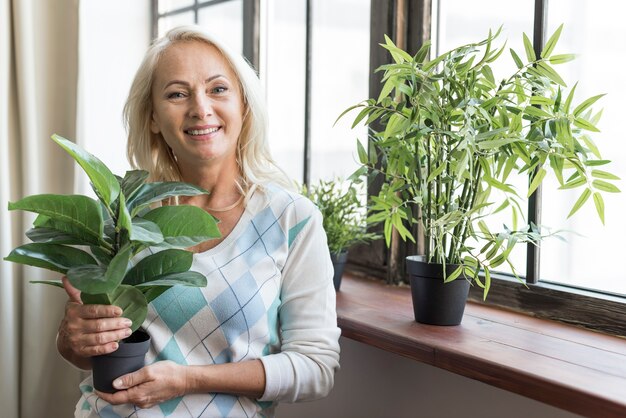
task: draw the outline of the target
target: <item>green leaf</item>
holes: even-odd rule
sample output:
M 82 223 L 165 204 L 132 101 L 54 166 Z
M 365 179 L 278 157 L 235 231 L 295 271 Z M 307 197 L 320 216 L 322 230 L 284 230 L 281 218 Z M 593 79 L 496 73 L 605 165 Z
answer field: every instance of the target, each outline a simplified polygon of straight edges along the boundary
M 71 234 L 84 241 L 94 243 L 100 243 L 103 230 L 103 221 L 101 211 L 98 202 L 88 197 L 80 195 L 67 195 L 41 194 L 26 197 L 18 201 L 8 205 L 9 210 L 23 210 L 41 214 L 50 218 L 54 221 L 60 221 L 69 226 L 61 231 Z M 64 226 L 53 222 L 53 228 Z
M 527 58 L 529 62 L 533 62 L 536 61 L 536 57 L 533 46 L 530 40 L 526 34 L 524 32 L 523 37 L 523 41 L 526 54 Z
M 194 196 L 204 194 L 209 194 L 209 192 L 197 186 L 188 183 L 176 182 L 154 182 L 141 185 L 134 195 L 128 200 L 127 205 L 133 217 L 143 208 L 155 203 L 160 202 L 168 198 L 178 196 Z
M 117 180 L 105 164 L 97 158 L 69 140 L 55 134 L 51 138 L 74 158 L 87 174 L 97 193 L 102 199 L 105 204 L 110 207 L 112 203 L 116 200 L 120 192 L 120 186 Z
M 119 209 L 117 221 L 117 226 L 120 230 L 125 229 L 130 234 L 132 234 L 132 226 L 131 215 L 126 204 L 124 193 L 120 193 L 119 198 Z
M 148 282 L 136 285 L 140 288 L 150 286 L 169 286 L 180 285 L 196 287 L 206 287 L 207 283 L 206 277 L 201 273 L 193 271 L 184 271 L 186 272 L 170 273 L 155 277 Z
M 171 286 L 153 286 L 149 287 L 143 287 L 139 289 L 144 293 L 144 295 L 148 303 L 152 302 L 152 301 L 171 288 Z
M 67 270 L 67 276 L 71 284 L 82 292 L 90 294 L 109 293 L 113 292 L 121 283 L 127 270 L 132 252 L 132 246 L 125 246 L 114 256 L 107 268 L 92 265 L 73 267 Z
M 38 284 L 45 284 L 64 289 L 64 287 L 61 281 L 57 280 L 31 280 L 33 281 L 29 281 L 29 283 Z
M 524 113 L 529 115 L 532 116 L 540 118 L 546 118 L 550 119 L 553 118 L 553 115 L 540 108 L 532 106 L 526 106 L 524 109 Z
M 535 175 L 530 185 L 528 190 L 527 197 L 530 197 L 535 191 L 541 183 L 546 175 L 547 171 L 543 168 L 540 168 Z
M 575 117 L 579 117 L 581 113 L 591 106 L 597 101 L 604 96 L 606 95 L 604 94 L 600 94 L 587 99 L 580 104 L 574 109 L 573 114 Z
M 574 125 L 582 129 L 583 129 L 594 132 L 600 132 L 600 130 L 588 121 L 582 118 L 579 117 L 574 119 Z
M 556 65 L 568 62 L 573 60 L 577 57 L 576 56 L 575 54 L 561 54 L 557 55 L 554 55 L 549 58 L 549 62 L 554 65 Z
M 92 243 L 78 238 L 73 235 L 65 233 L 56 229 L 43 227 L 41 227 L 28 229 L 25 234 L 31 241 L 39 243 L 50 243 L 72 245 L 88 245 Z
M 88 253 L 79 249 L 63 245 L 47 243 L 29 243 L 16 248 L 3 260 L 43 268 L 65 274 L 70 269 L 78 266 L 89 265 L 97 265 L 96 260 Z
M 367 152 L 364 147 L 359 140 L 358 142 L 357 140 L 357 150 L 359 158 L 360 163 L 364 165 L 368 164 L 369 160 L 369 158 Z
M 192 264 L 193 258 L 193 253 L 185 250 L 175 249 L 167 249 L 145 257 L 141 260 L 125 274 L 123 284 L 135 285 L 153 280 L 155 277 L 170 273 L 179 273 L 188 271 Z
M 135 217 L 132 221 L 132 227 L 130 235 L 130 240 L 133 242 L 138 242 L 153 245 L 159 244 L 163 242 L 164 238 L 158 226 L 154 223 L 145 219 Z
M 596 178 L 602 179 L 615 180 L 621 180 L 620 177 L 605 171 L 595 169 L 591 171 L 592 176 Z
M 599 190 L 606 192 L 615 193 L 619 193 L 620 189 L 614 185 L 605 181 L 601 180 L 593 180 L 592 182 L 592 186 Z
M 601 221 L 604 226 L 605 222 L 605 215 L 604 217 L 605 209 L 604 202 L 602 197 L 600 193 L 598 192 L 594 192 L 593 195 L 594 203 L 598 214 Z
M 149 175 L 148 171 L 142 170 L 131 170 L 126 172 L 124 177 L 120 183 L 121 187 L 121 191 L 127 198 L 131 198 L 141 185 L 145 183 Z
M 459 265 L 455 270 L 444 279 L 444 283 L 448 283 L 453 281 L 459 277 L 463 271 L 463 265 Z
M 510 49 L 510 52 L 515 63 L 518 69 L 522 69 L 524 65 L 517 53 L 512 49 Z
M 177 206 L 165 206 L 153 209 L 142 217 L 158 225 L 164 237 L 164 244 L 168 246 L 180 248 L 185 248 L 193 246 L 210 239 L 221 237 L 215 218 L 203 210 L 195 206 L 185 205 Z
M 562 86 L 566 87 L 566 83 L 556 71 L 548 64 L 544 62 L 539 62 L 537 65 L 537 70 L 544 75 L 554 82 Z
M 559 187 L 560 190 L 571 189 L 578 187 L 587 183 L 587 179 L 583 177 L 578 177 L 574 179 Z
M 142 292 L 138 289 L 134 287 L 126 285 L 121 285 L 109 294 L 96 294 L 92 295 L 84 293 L 80 294 L 84 304 L 101 304 L 114 305 L 120 307 L 123 312 L 122 316 L 131 320 L 132 324 L 131 329 L 133 332 L 141 326 L 147 315 L 147 308 L 148 302 Z
M 576 83 L 572 88 L 568 95 L 564 104 L 564 109 L 563 107 L 564 112 L 568 113 L 571 106 L 572 101 L 574 96 L 575 91 L 578 83 Z
M 591 195 L 591 190 L 588 188 L 586 188 L 576 202 L 567 217 L 568 218 L 569 218 L 581 208 Z
M 541 53 L 541 58 L 549 58 L 554 49 L 558 41 L 561 34 L 561 32 L 563 28 L 563 24 L 562 23 L 548 40 L 545 45 Z

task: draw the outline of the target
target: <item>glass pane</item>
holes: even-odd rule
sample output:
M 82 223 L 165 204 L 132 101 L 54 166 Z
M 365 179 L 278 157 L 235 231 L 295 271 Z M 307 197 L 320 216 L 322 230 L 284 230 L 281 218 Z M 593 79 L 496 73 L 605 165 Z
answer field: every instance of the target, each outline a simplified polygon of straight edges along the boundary
M 502 25 L 502 33 L 496 41 L 494 48 L 500 48 L 506 40 L 507 45 L 506 49 L 512 48 L 523 57 L 524 53 L 522 34 L 526 33 L 532 40 L 534 7 L 534 0 L 483 0 L 479 2 L 470 2 L 463 0 L 439 0 L 438 4 L 439 12 L 439 21 L 437 27 L 437 32 L 433 39 L 438 55 L 456 47 L 469 43 L 480 41 L 486 38 L 490 31 L 495 32 Z M 524 220 L 520 219 L 517 226 L 512 225 L 512 214 L 508 209 L 497 214 L 487 217 L 485 221 L 492 232 L 503 230 L 503 224 L 510 228 L 522 228 L 525 224 Z M 505 51 L 502 56 L 491 66 L 497 81 L 508 77 L 514 73 L 517 69 L 509 53 Z M 508 184 L 514 187 L 520 196 L 521 208 L 525 218 L 527 211 L 527 201 L 526 197 L 528 180 L 526 176 L 511 174 L 508 180 Z M 521 275 L 526 275 L 526 245 L 520 244 L 515 247 L 509 258 L 514 266 L 517 273 Z M 493 208 L 497 208 L 502 202 L 502 195 L 495 190 L 492 194 Z M 508 273 L 512 272 L 508 265 L 502 264 L 497 270 Z M 480 13 L 476 13 L 477 3 L 480 7 Z M 515 13 L 510 12 L 515 9 Z
M 328 180 L 335 176 L 347 177 L 358 168 L 356 153 L 356 138 L 366 142 L 367 129 L 361 126 L 352 130 L 352 121 L 358 112 L 346 115 L 333 127 L 335 120 L 345 109 L 367 98 L 369 86 L 369 40 L 370 10 L 369 3 L 358 0 L 338 0 L 331 2 L 324 0 L 319 0 L 312 3 L 313 20 L 313 39 L 311 117 L 311 178 L 313 182 L 320 178 Z
M 592 133 L 591 137 L 601 151 L 603 157 L 613 162 L 601 168 L 618 176 L 623 180 L 626 176 L 626 144 L 623 139 L 623 98 L 626 94 L 626 85 L 621 82 L 626 61 L 625 46 L 622 40 L 626 39 L 626 28 L 623 24 L 623 17 L 626 13 L 626 4 L 607 0 L 550 0 L 548 35 L 564 22 L 564 28 L 555 53 L 574 53 L 578 55 L 574 61 L 555 67 L 570 87 L 578 80 L 574 105 L 591 96 L 607 93 L 594 107 L 595 111 L 604 109 L 598 128 L 603 132 Z M 599 221 L 592 199 L 579 211 L 568 220 L 566 218 L 572 206 L 583 190 L 579 189 L 571 191 L 544 192 L 543 205 L 543 224 L 568 231 L 561 234 L 567 239 L 566 243 L 554 239 L 545 241 L 542 245 L 541 262 L 541 279 L 617 293 L 626 294 L 626 274 L 617 264 L 624 252 L 623 238 L 626 234 L 626 218 L 620 214 L 626 205 L 626 188 L 621 180 L 616 185 L 624 192 L 618 194 L 604 193 L 606 227 Z M 544 190 L 555 190 L 557 186 L 556 179 L 545 185 Z
M 169 30 L 173 28 L 181 25 L 185 25 L 194 24 L 195 20 L 194 11 L 186 12 L 158 19 L 158 36 L 162 36 Z
M 235 51 L 241 53 L 243 52 L 243 0 L 234 0 L 201 8 L 198 15 L 199 24 L 212 33 L 215 33 L 221 41 L 227 44 Z
M 194 0 L 158 0 L 158 10 L 159 14 L 163 14 L 177 9 L 194 5 Z
M 269 138 L 272 154 L 279 165 L 295 180 L 302 181 L 303 177 L 304 114 L 305 58 L 305 0 L 268 0 L 265 20 L 261 26 L 265 28 L 262 34 L 261 52 L 262 70 L 261 75 L 266 87 L 266 93 L 269 112 L 270 125 Z

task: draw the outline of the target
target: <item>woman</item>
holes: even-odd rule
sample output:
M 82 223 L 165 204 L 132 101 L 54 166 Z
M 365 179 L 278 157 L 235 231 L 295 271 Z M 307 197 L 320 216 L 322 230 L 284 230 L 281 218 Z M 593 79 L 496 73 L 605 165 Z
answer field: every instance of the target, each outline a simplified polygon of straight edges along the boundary
M 258 78 L 245 61 L 196 27 L 176 28 L 152 45 L 138 70 L 124 110 L 129 134 L 128 155 L 132 165 L 150 172 L 153 181 L 179 180 L 196 184 L 211 194 L 180 199 L 180 203 L 197 205 L 218 218 L 222 238 L 194 246 L 194 269 L 207 275 L 207 288 L 174 287 L 150 303 L 148 316 L 142 327 L 153 337 L 145 368 L 122 377 L 113 384 L 119 391 L 110 395 L 93 391 L 90 377 L 81 384 L 82 397 L 77 405 L 76 416 L 137 416 L 214 417 L 273 416 L 277 401 L 293 402 L 324 397 L 331 389 L 338 366 L 339 348 L 331 265 L 320 213 L 309 200 L 288 190 L 289 182 L 269 156 L 266 134 L 266 116 Z M 129 335 L 129 324 L 117 306 L 80 305 L 80 293 L 64 281 L 70 299 L 59 331 L 58 350 L 68 361 L 83 369 L 90 369 L 90 357 L 115 351 L 119 340 Z

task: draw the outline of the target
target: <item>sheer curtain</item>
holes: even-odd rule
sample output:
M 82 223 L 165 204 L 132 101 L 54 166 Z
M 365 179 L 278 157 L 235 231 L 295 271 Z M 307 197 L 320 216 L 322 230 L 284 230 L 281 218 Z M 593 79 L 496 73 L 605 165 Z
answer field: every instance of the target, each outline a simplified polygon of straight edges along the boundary
M 16 200 L 26 195 L 42 193 L 73 193 L 74 165 L 49 138 L 53 132 L 71 138 L 75 137 L 76 111 L 78 12 L 78 0 L 39 1 L 35 0 L 0 0 L 0 254 L 3 258 L 16 246 L 26 241 L 23 233 L 34 219 L 32 215 L 7 212 L 7 202 Z M 68 366 L 55 351 L 55 336 L 66 298 L 62 291 L 45 286 L 30 284 L 28 280 L 55 277 L 42 271 L 0 261 L 0 345 L 4 352 L 0 357 L 0 403 L 3 417 L 66 417 L 72 415 L 78 394 L 79 372 Z

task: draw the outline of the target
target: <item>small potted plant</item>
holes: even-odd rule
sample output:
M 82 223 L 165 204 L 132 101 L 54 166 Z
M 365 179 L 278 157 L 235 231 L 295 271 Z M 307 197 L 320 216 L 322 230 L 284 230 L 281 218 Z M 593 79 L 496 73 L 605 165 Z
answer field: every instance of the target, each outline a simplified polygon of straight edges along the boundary
M 108 355 L 93 357 L 94 387 L 100 391 L 113 392 L 111 382 L 119 376 L 141 368 L 149 345 L 149 336 L 139 329 L 147 314 L 148 303 L 174 285 L 206 286 L 206 276 L 190 270 L 193 254 L 183 249 L 220 236 L 215 218 L 198 207 L 186 205 L 172 206 L 160 205 L 163 200 L 177 196 L 192 196 L 208 192 L 193 185 L 179 182 L 157 182 L 147 183 L 148 173 L 140 170 L 128 171 L 124 177 L 115 176 L 101 161 L 75 144 L 54 134 L 51 138 L 75 159 L 88 176 L 98 200 L 82 195 L 65 195 L 45 194 L 29 196 L 9 204 L 9 210 L 24 210 L 38 214 L 32 228 L 25 233 L 32 242 L 15 248 L 4 260 L 47 269 L 64 274 L 72 285 L 81 291 L 81 301 L 86 304 L 113 304 L 123 309 L 123 316 L 132 321 L 133 334 L 121 343 L 117 351 Z M 61 281 L 37 281 L 43 283 L 62 287 Z
M 334 285 L 336 290 L 340 290 L 341 279 L 348 254 L 349 248 L 355 244 L 368 242 L 379 237 L 376 233 L 366 232 L 366 222 L 365 209 L 359 198 L 357 189 L 352 182 L 345 182 L 341 179 L 337 178 L 329 181 L 321 180 L 317 183 L 308 187 L 303 187 L 303 194 L 316 204 L 323 216 L 323 227 L 326 233 L 330 253 L 334 268 Z
M 418 225 L 423 233 L 425 244 L 425 255 L 408 257 L 407 261 L 417 321 L 442 325 L 460 324 L 470 281 L 481 287 L 486 299 L 491 283 L 491 271 L 506 262 L 516 272 L 508 257 L 516 244 L 529 242 L 536 243 L 542 238 L 541 228 L 535 224 L 517 228 L 515 219 L 522 219 L 519 193 L 509 182 L 512 171 L 528 177 L 528 190 L 521 193 L 531 197 L 550 170 L 564 189 L 582 188 L 582 192 L 569 214 L 571 216 L 592 197 L 600 219 L 604 222 L 604 201 L 601 193 L 620 191 L 612 181 L 619 178 L 600 167 L 610 162 L 603 158 L 588 133 L 598 131 L 596 125 L 601 115 L 590 108 L 602 95 L 594 96 L 574 105 L 575 86 L 567 93 L 564 82 L 552 66 L 573 60 L 572 54 L 552 54 L 561 32 L 562 25 L 548 40 L 542 52 L 537 57 L 528 36 L 524 35 L 525 61 L 513 49 L 509 51 L 517 69 L 504 78 L 496 78 L 490 66 L 504 55 L 505 45 L 495 48 L 494 43 L 501 30 L 479 42 L 463 45 L 430 60 L 428 42 L 413 56 L 395 46 L 388 37 L 382 46 L 390 52 L 394 62 L 378 69 L 384 72 L 382 90 L 378 98 L 369 99 L 346 110 L 360 109 L 353 125 L 363 121 L 371 127 L 382 126 L 369 137 L 369 151 L 358 143 L 361 166 L 356 175 L 369 174 L 383 179 L 382 189 L 372 199 L 370 220 L 384 222 L 384 235 L 389 246 L 394 228 L 402 239 L 415 240 L 411 228 Z M 501 231 L 492 230 L 485 221 L 490 215 L 505 210 L 511 211 L 512 223 Z M 456 302 L 446 299 L 445 293 L 451 293 Z M 496 189 L 501 197 L 496 200 Z

